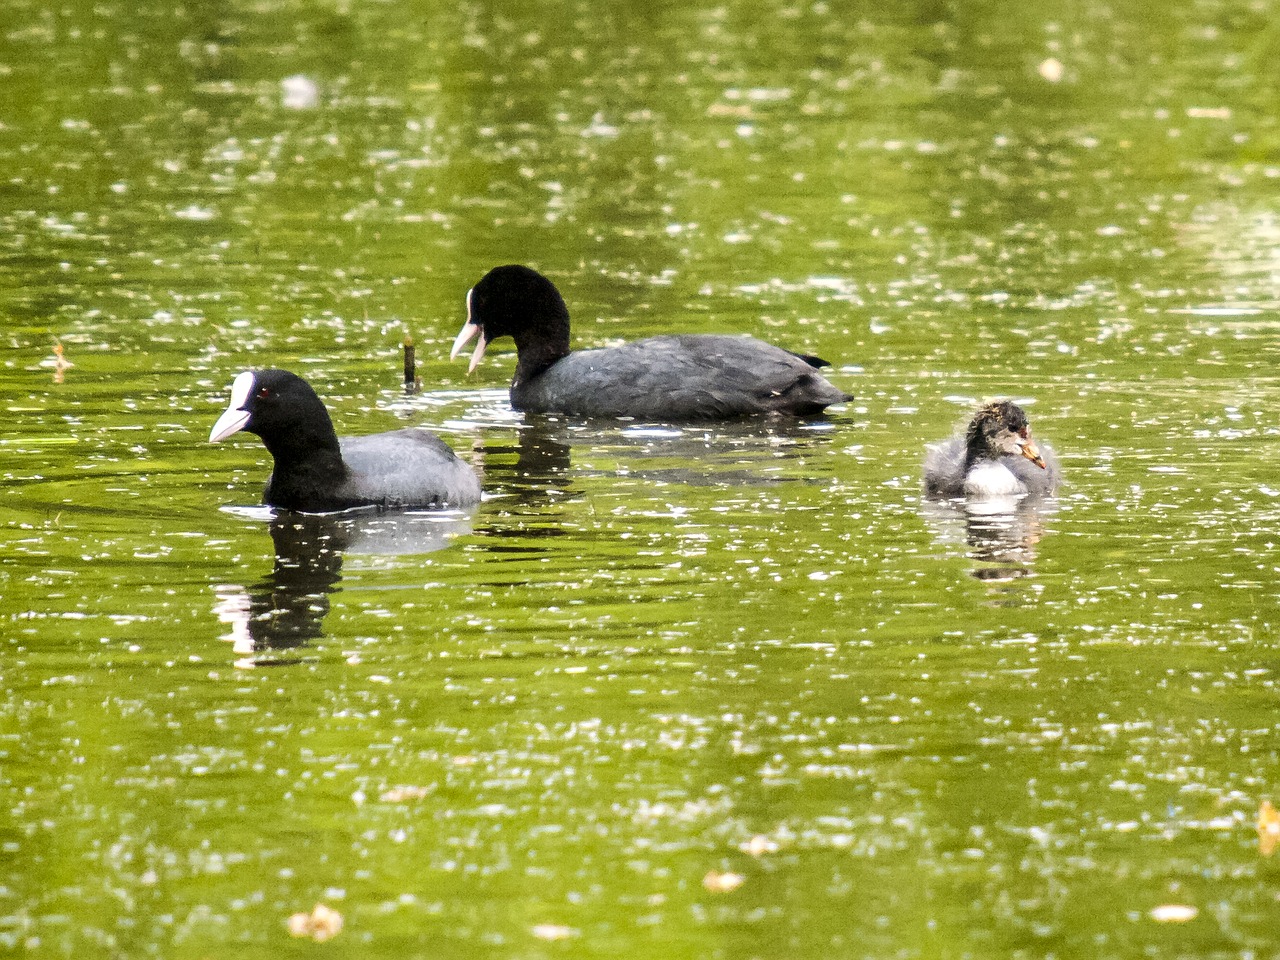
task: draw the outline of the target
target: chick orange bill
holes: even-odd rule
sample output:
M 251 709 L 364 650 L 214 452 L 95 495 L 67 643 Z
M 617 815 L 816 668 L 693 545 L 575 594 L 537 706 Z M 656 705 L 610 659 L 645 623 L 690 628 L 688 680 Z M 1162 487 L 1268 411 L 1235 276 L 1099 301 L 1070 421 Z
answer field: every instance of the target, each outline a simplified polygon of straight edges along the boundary
M 1047 465 L 1034 442 L 1029 438 L 1022 443 L 1021 450 L 1022 455 L 1042 469 L 1046 469 Z
M 486 347 L 486 341 L 481 327 L 472 321 L 472 290 L 468 290 L 467 299 L 467 320 L 454 341 L 449 358 L 454 360 L 461 352 L 464 346 L 473 338 L 480 336 L 470 358 L 468 373 L 473 372 L 480 362 L 484 355 Z

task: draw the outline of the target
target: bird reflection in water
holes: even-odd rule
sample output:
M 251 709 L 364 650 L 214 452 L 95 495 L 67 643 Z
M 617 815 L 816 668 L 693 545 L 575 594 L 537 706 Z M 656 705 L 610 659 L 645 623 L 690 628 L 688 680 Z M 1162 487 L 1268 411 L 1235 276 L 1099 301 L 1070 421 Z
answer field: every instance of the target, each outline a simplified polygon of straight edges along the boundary
M 239 667 L 298 662 L 298 656 L 280 656 L 280 651 L 295 650 L 324 635 L 323 621 L 330 608 L 330 595 L 340 590 L 344 555 L 414 555 L 437 551 L 471 530 L 472 514 L 456 512 L 422 512 L 380 513 L 369 512 L 317 515 L 283 512 L 270 516 L 269 527 L 275 554 L 273 571 L 250 589 L 238 584 L 216 584 L 215 615 L 231 629 L 223 638 L 232 643 Z
M 1002 497 L 982 500 L 924 501 L 923 511 L 939 542 L 944 544 L 963 543 L 974 566 L 969 573 L 977 579 L 992 583 L 1007 583 L 1031 576 L 1039 542 L 1045 533 L 1044 520 L 1055 511 L 1055 501 L 1049 498 L 1027 497 Z
M 564 493 L 573 446 L 585 447 L 604 463 L 616 459 L 620 476 L 693 486 L 760 486 L 801 479 L 785 468 L 829 445 L 835 435 L 833 422 L 826 417 L 794 418 L 752 418 L 709 424 L 664 425 L 617 420 L 574 420 L 527 414 L 513 445 L 507 441 L 485 448 L 486 490 L 502 487 L 506 495 L 532 501 L 544 501 L 549 488 Z M 825 482 L 803 477 L 808 482 Z M 509 463 L 514 452 L 517 462 Z
M 531 416 L 528 422 L 520 427 L 514 436 L 503 434 L 487 440 L 482 453 L 486 491 L 493 491 L 500 500 L 512 500 L 521 505 L 536 507 L 571 495 L 568 478 L 571 461 L 571 448 L 568 435 L 557 422 Z
M 826 481 L 797 474 L 793 468 L 804 463 L 804 457 L 830 443 L 834 432 L 828 419 L 758 418 L 710 424 L 672 425 L 643 424 L 606 418 L 593 420 L 526 414 L 514 434 L 503 432 L 486 439 L 482 452 L 485 491 L 493 507 L 476 533 L 483 534 L 485 549 L 493 553 L 521 558 L 548 551 L 551 540 L 573 534 L 562 523 L 561 504 L 585 496 L 581 481 L 617 477 L 662 484 L 739 487 L 766 486 L 786 482 L 822 483 Z M 575 446 L 587 450 L 595 466 L 571 463 Z

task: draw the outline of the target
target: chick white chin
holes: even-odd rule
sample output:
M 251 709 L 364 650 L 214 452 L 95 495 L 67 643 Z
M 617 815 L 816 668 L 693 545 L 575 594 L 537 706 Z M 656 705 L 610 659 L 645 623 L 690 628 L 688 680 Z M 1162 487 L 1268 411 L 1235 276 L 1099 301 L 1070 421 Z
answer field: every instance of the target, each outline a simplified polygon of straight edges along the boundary
M 973 466 L 965 476 L 964 491 L 967 496 L 988 498 L 1016 496 L 1027 493 L 1027 489 L 1014 473 L 1001 463 L 983 462 Z

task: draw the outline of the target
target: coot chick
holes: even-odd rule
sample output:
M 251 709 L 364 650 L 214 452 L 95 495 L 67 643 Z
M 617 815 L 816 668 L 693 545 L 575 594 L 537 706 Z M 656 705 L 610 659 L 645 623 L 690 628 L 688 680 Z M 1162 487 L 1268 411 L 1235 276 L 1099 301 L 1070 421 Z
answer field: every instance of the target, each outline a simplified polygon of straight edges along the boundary
M 218 442 L 241 430 L 259 435 L 275 461 L 262 500 L 269 506 L 309 513 L 322 513 L 369 506 L 385 508 L 463 507 L 480 501 L 480 484 L 473 470 L 438 437 L 424 429 L 410 428 L 339 440 L 324 405 L 307 381 L 288 371 L 274 369 L 239 373 L 232 385 L 230 405 L 213 426 L 209 442 Z
M 929 448 L 925 462 L 925 488 L 928 496 L 940 498 L 966 497 L 976 499 L 1030 495 L 1051 496 L 1060 485 L 1061 477 L 1053 451 L 1047 446 L 1034 443 L 1025 411 L 1010 401 L 988 403 L 977 411 L 963 436 L 956 436 Z
M 816 357 L 796 354 L 749 337 L 702 334 L 657 336 L 616 347 L 571 352 L 569 311 L 553 283 L 530 267 L 511 265 L 494 268 L 467 293 L 468 320 L 454 342 L 450 358 L 455 358 L 473 337 L 480 336 L 470 360 L 469 372 L 477 367 L 489 343 L 503 336 L 514 337 L 518 359 L 509 394 L 515 410 L 585 417 L 624 417 L 647 421 L 721 420 L 759 414 L 816 415 L 832 404 L 853 399 L 815 371 L 829 363 Z

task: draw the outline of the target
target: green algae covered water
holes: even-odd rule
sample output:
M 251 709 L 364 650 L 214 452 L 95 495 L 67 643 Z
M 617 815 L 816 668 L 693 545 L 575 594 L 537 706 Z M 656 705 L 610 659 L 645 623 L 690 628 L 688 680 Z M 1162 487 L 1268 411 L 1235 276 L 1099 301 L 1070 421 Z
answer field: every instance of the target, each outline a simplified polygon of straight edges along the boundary
M 601 958 L 1261 957 L 1275 955 L 1279 868 L 1255 829 L 1262 804 L 1280 800 L 1276 719 L 1279 417 L 1276 6 L 1268 2 L 1007 5 L 667 4 L 226 3 L 199 7 L 5 1 L 0 42 L 0 945 L 19 956 Z M 475 375 L 446 359 L 471 283 L 503 262 L 529 262 L 554 278 L 573 310 L 575 343 L 591 346 L 670 331 L 746 332 L 831 361 L 830 378 L 857 398 L 820 422 L 679 426 L 522 418 L 506 404 L 512 345 L 497 343 Z M 427 424 L 484 472 L 486 501 L 471 514 L 282 519 L 256 505 L 270 459 L 252 436 L 206 444 L 236 372 L 265 364 L 297 370 L 318 386 L 342 434 Z M 1056 504 L 992 516 L 921 501 L 924 444 L 953 432 L 982 398 L 1016 397 L 1061 456 L 1068 483 Z M 414 336 L 423 390 L 400 387 L 400 343 Z

